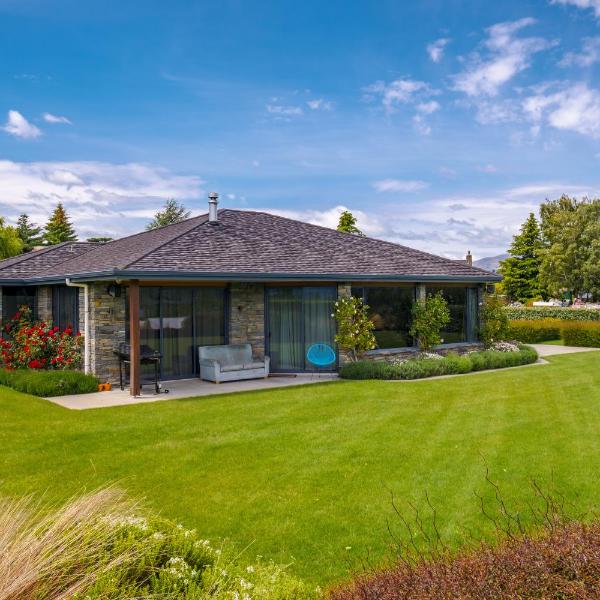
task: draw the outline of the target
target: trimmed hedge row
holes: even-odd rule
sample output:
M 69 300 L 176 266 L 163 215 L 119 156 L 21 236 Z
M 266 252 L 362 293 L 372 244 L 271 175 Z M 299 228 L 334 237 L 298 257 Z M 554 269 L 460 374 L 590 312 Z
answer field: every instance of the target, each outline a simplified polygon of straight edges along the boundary
M 570 321 L 595 321 L 600 320 L 600 310 L 592 309 L 584 309 L 560 307 L 503 307 L 510 321 L 511 320 L 537 320 L 554 319 Z
M 340 377 L 347 379 L 362 380 L 369 379 L 398 380 L 411 380 L 443 375 L 466 373 L 476 371 L 504 368 L 534 363 L 538 357 L 537 353 L 534 349 L 524 346 L 517 352 L 503 352 L 490 350 L 470 353 L 465 355 L 450 354 L 440 359 L 424 358 L 419 358 L 396 364 L 383 361 L 372 361 L 364 360 L 344 365 L 340 371 Z
M 0 369 L 0 384 L 11 388 L 17 391 L 40 397 L 50 397 L 71 394 L 90 393 L 98 390 L 98 379 L 92 375 L 87 375 L 79 371 L 57 370 L 10 370 Z
M 547 319 L 545 320 L 513 321 L 509 323 L 508 335 L 512 339 L 525 343 L 534 343 L 562 339 L 566 345 L 584 347 L 600 347 L 600 321 L 563 321 L 556 319 Z

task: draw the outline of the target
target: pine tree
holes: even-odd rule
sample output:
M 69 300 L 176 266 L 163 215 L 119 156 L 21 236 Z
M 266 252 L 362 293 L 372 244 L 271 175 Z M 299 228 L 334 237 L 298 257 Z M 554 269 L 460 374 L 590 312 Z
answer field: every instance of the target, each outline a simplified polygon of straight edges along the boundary
M 508 251 L 509 257 L 500 263 L 500 270 L 503 276 L 503 288 L 509 299 L 522 302 L 545 295 L 545 290 L 540 282 L 540 271 L 542 248 L 543 248 L 540 227 L 533 212 L 523 224 L 519 233 L 513 237 L 513 241 Z
M 70 242 L 77 241 L 76 233 L 62 204 L 59 202 L 56 207 L 45 227 L 44 236 L 44 241 L 49 245 L 53 245 L 65 242 Z
M 42 244 L 43 239 L 41 226 L 39 227 L 30 222 L 29 217 L 25 212 L 18 217 L 16 229 L 19 236 L 23 243 L 23 252 L 29 252 L 36 246 Z
M 360 229 L 356 226 L 357 220 L 351 212 L 346 210 L 341 213 L 338 224 L 337 229 L 339 231 L 353 234 L 357 235 L 362 236 L 364 235 Z
M 6 225 L 4 218 L 0 216 L 0 259 L 8 258 L 20 254 L 23 249 L 23 243 L 19 236 L 15 227 Z
M 168 199 L 165 203 L 164 208 L 156 213 L 153 219 L 146 227 L 147 230 L 150 230 L 167 225 L 178 223 L 190 217 L 190 212 L 185 208 L 183 204 L 179 204 L 175 199 Z

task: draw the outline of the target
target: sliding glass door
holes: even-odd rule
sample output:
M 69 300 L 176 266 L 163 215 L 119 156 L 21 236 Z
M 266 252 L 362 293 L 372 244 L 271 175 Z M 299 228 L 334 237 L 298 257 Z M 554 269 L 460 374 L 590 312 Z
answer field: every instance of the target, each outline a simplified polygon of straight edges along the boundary
M 333 305 L 337 297 L 336 286 L 287 286 L 267 288 L 268 338 L 268 352 L 270 356 L 272 370 L 282 372 L 306 371 L 311 368 L 306 359 L 306 351 L 314 343 L 325 343 L 335 348 L 335 323 L 332 317 Z

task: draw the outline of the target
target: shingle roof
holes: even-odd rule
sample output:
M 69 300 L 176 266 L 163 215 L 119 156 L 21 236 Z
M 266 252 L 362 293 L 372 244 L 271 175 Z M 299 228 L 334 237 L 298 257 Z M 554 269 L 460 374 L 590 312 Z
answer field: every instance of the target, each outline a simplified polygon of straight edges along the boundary
M 366 237 L 361 237 L 267 213 L 222 209 L 219 213 L 219 225 L 209 224 L 206 214 L 180 223 L 141 233 L 100 245 L 67 261 L 57 261 L 51 265 L 43 265 L 34 273 L 29 269 L 26 277 L 57 278 L 71 276 L 78 278 L 98 276 L 141 277 L 206 277 L 241 278 L 246 277 L 271 279 L 295 277 L 345 279 L 424 279 L 492 281 L 499 279 L 496 275 L 468 265 L 463 261 L 455 261 L 389 242 Z M 4 279 L 5 265 L 0 262 L 0 280 Z M 16 263 L 10 273 L 20 271 Z

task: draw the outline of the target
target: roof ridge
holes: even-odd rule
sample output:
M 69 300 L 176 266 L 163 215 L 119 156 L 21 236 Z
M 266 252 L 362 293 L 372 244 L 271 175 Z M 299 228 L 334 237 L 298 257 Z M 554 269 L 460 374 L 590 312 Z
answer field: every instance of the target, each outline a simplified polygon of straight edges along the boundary
M 324 230 L 330 233 L 340 234 L 338 236 L 351 236 L 356 240 L 362 240 L 373 241 L 385 244 L 390 245 L 396 248 L 401 248 L 405 250 L 427 256 L 440 260 L 450 262 L 454 262 L 462 259 L 452 259 L 408 246 L 380 238 L 371 237 L 366 235 L 360 236 L 321 225 L 295 219 L 264 211 L 237 209 L 221 209 L 224 210 L 243 213 L 248 212 L 258 214 L 266 215 L 270 217 L 274 217 L 295 223 L 301 223 L 308 226 Z M 489 273 L 489 271 L 467 264 L 468 267 L 474 271 Z
M 156 229 L 163 229 L 172 225 L 180 225 L 187 221 L 191 221 L 203 218 L 202 222 L 197 223 L 178 234 L 164 241 L 138 256 L 130 260 L 123 265 L 123 269 L 129 266 L 133 263 L 143 259 L 147 255 L 159 249 L 165 245 L 194 230 L 195 228 L 205 224 L 208 214 L 206 213 L 201 215 L 198 215 L 177 223 L 170 224 Z M 134 235 L 140 235 L 144 233 L 148 233 L 152 230 L 148 230 Z M 133 237 L 132 235 L 127 237 Z M 125 237 L 120 239 L 126 239 Z

